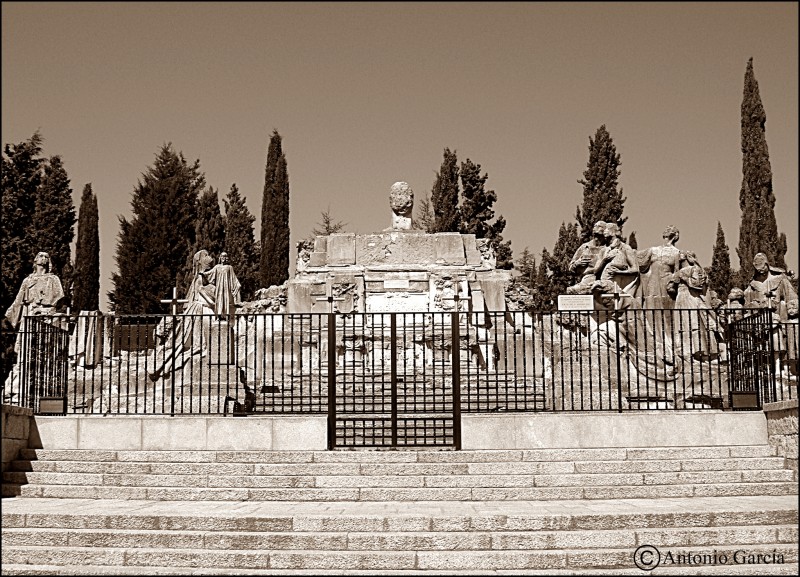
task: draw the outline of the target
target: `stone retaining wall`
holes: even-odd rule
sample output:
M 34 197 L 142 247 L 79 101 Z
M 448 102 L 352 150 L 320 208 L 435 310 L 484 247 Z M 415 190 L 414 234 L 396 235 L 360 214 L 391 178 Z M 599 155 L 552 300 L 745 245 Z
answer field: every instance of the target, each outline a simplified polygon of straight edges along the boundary
M 2 434 L 2 472 L 6 471 L 10 462 L 16 459 L 20 449 L 28 448 L 28 441 L 33 413 L 32 409 L 19 407 L 8 405 L 2 405 L 2 410 L 0 415 Z
M 785 457 L 785 467 L 798 472 L 798 400 L 794 399 L 765 404 L 763 409 L 766 417 L 769 443 L 777 448 L 779 455 Z

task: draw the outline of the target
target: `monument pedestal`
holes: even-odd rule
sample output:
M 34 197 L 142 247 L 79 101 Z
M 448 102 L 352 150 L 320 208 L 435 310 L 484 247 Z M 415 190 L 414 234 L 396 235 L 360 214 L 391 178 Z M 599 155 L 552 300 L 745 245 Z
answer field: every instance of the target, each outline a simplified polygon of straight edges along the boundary
M 231 326 L 225 321 L 211 322 L 210 329 L 208 347 L 211 365 L 227 365 L 236 362 L 235 349 L 235 337 Z

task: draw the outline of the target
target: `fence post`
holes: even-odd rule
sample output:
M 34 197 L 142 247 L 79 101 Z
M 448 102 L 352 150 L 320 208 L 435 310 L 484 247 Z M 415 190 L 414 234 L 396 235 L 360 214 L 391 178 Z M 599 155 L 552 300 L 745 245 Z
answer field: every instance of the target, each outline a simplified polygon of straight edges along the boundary
M 620 319 L 615 317 L 615 335 L 616 361 L 617 377 L 618 399 L 618 412 L 623 413 L 622 402 L 621 370 L 620 347 L 620 336 L 619 325 Z M 622 312 L 624 312 L 627 316 L 627 311 L 622 311 L 616 310 L 616 302 L 615 305 L 615 316 Z
M 335 450 L 336 430 L 336 337 L 335 316 L 332 312 L 327 314 L 327 342 L 328 356 L 327 363 L 328 425 L 328 450 Z
M 451 325 L 452 385 L 453 409 L 453 431 L 455 450 L 461 450 L 461 395 L 460 386 L 461 382 L 460 367 L 460 328 L 458 307 L 451 314 Z
M 390 315 L 390 349 L 391 359 L 390 363 L 391 403 L 391 448 L 395 450 L 398 446 L 398 422 L 397 399 L 397 320 L 397 313 L 393 312 Z

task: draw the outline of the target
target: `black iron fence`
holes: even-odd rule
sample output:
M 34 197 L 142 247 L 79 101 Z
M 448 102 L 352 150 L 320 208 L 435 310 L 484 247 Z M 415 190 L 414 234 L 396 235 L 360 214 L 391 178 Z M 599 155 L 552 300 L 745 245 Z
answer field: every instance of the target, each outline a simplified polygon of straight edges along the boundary
M 3 388 L 4 401 L 40 410 L 40 399 L 65 398 L 65 412 L 83 414 L 328 414 L 334 443 L 361 446 L 384 445 L 388 437 L 396 445 L 427 445 L 457 439 L 460 413 L 519 411 L 601 411 L 759 408 L 766 402 L 796 398 L 798 323 L 777 321 L 769 311 L 637 310 L 539 313 L 504 312 L 309 314 L 240 314 L 231 322 L 204 315 L 146 316 L 99 315 L 26 317 L 17 335 L 17 361 Z

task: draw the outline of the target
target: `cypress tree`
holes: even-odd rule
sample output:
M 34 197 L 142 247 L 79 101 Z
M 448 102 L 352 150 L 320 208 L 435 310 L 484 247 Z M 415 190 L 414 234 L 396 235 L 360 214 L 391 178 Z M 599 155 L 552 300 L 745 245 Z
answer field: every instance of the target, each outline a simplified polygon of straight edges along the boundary
M 413 223 L 417 229 L 422 230 L 428 233 L 432 233 L 435 225 L 435 217 L 429 196 L 426 194 L 420 202 L 416 204 L 417 216 L 413 219 Z
M 51 260 L 51 272 L 60 277 L 65 293 L 65 301 L 69 303 L 71 295 L 71 279 L 65 278 L 65 269 L 71 261 L 71 243 L 75 237 L 74 227 L 77 220 L 69 179 L 60 156 L 55 155 L 42 165 L 44 169 L 36 200 L 32 223 L 32 234 L 37 252 L 42 251 L 48 252 Z
M 218 191 L 210 187 L 199 196 L 197 218 L 195 225 L 195 251 L 205 249 L 216 258 L 223 250 L 225 239 L 225 224 L 220 209 Z
M 578 231 L 578 225 L 574 223 L 566 224 L 562 222 L 552 254 L 548 254 L 545 262 L 549 271 L 549 278 L 552 289 L 553 301 L 559 294 L 565 294 L 567 287 L 574 283 L 574 276 L 569 269 L 569 264 L 580 244 L 580 239 Z
M 287 163 L 282 148 L 282 139 L 278 132 L 274 130 L 269 143 L 265 173 L 265 184 L 262 199 L 260 275 L 261 285 L 265 287 L 282 284 L 289 277 L 289 187 Z
M 638 242 L 635 233 L 635 231 L 632 231 L 629 236 L 627 244 L 633 249 L 638 249 Z
M 461 221 L 458 205 L 459 195 L 459 172 L 456 153 L 445 147 L 443 154 L 443 159 L 440 170 L 436 175 L 436 179 L 432 188 L 431 200 L 434 216 L 434 222 L 430 232 L 458 232 Z
M 237 185 L 233 183 L 224 201 L 225 215 L 225 236 L 224 249 L 241 285 L 242 301 L 251 300 L 258 284 L 258 275 L 259 255 L 254 238 L 254 226 L 255 218 L 250 212 L 245 203 L 246 198 L 240 195 Z
M 771 167 L 765 134 L 766 114 L 760 97 L 758 84 L 754 75 L 752 57 L 748 62 L 745 74 L 741 116 L 742 183 L 739 198 L 739 203 L 742 214 L 739 232 L 739 245 L 737 249 L 740 265 L 739 270 L 740 278 L 747 282 L 751 279 L 754 271 L 752 264 L 753 258 L 758 252 L 764 253 L 771 264 L 785 269 L 786 235 L 779 235 L 774 211 L 775 197 L 773 192 Z
M 488 238 L 491 242 L 497 258 L 497 268 L 506 269 L 513 268 L 510 241 L 503 242 L 502 232 L 506 224 L 504 217 L 499 216 L 495 222 L 489 222 L 494 218 L 495 213 L 492 207 L 497 198 L 496 193 L 484 187 L 489 173 L 480 174 L 481 166 L 468 159 L 461 163 L 460 174 L 462 186 L 462 202 L 460 210 L 461 222 L 459 231 L 464 234 L 475 234 L 477 239 Z
M 554 287 L 549 273 L 547 263 L 552 259 L 546 248 L 543 248 L 536 276 L 533 304 L 534 310 L 541 311 L 549 311 L 554 309 L 554 305 L 558 294 Z
M 6 144 L 3 149 L 2 164 L 2 192 L 1 207 L 2 233 L 0 237 L 0 249 L 2 253 L 0 260 L 0 308 L 4 311 L 12 304 L 23 279 L 32 271 L 32 261 L 37 251 L 32 233 L 32 223 L 38 191 L 42 176 L 42 166 L 45 161 L 41 156 L 43 139 L 38 130 L 27 140 L 17 144 Z
M 519 259 L 516 264 L 516 267 L 520 274 L 520 282 L 525 286 L 531 289 L 535 288 L 537 269 L 536 259 L 526 246 L 522 252 Z
M 119 272 L 112 275 L 114 290 L 108 293 L 115 312 L 126 314 L 161 313 L 165 307 L 159 300 L 172 296 L 172 287 L 181 286 L 186 273 L 185 266 L 195 241 L 195 228 L 199 192 L 205 187 L 205 176 L 200 170 L 199 159 L 190 165 L 181 153 L 176 153 L 170 143 L 161 147 L 152 166 L 143 175 L 134 189 L 132 204 L 133 217 L 130 221 L 120 216 L 120 229 L 117 246 L 116 259 Z
M 100 250 L 99 241 L 99 218 L 97 198 L 93 192 L 91 182 L 84 186 L 79 210 L 74 275 L 73 298 L 73 307 L 77 310 L 87 310 L 91 311 L 99 309 L 100 272 L 99 254 Z
M 627 218 L 622 217 L 625 199 L 622 188 L 618 188 L 620 157 L 605 124 L 596 130 L 595 137 L 589 139 L 589 159 L 583 179 L 577 181 L 583 185 L 583 200 L 582 207 L 577 207 L 576 218 L 580 228 L 580 243 L 590 241 L 593 225 L 599 220 L 616 223 L 621 229 Z
M 710 272 L 708 276 L 708 284 L 709 288 L 715 291 L 720 299 L 724 301 L 732 288 L 732 276 L 730 260 L 729 248 L 725 240 L 725 236 L 720 222 L 718 221 L 716 240 L 713 250 Z

